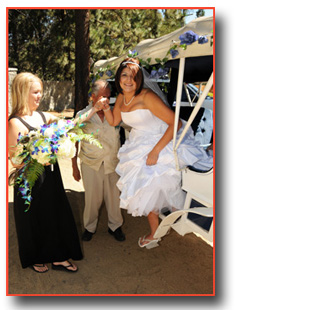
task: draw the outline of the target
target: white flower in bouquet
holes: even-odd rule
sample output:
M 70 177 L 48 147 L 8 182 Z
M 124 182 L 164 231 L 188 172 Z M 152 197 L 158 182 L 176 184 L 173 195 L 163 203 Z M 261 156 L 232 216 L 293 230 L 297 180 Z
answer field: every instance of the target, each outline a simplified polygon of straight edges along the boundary
M 30 131 L 27 135 L 30 139 L 35 140 L 39 139 L 40 137 L 40 132 L 38 131 Z
M 67 137 L 65 137 L 59 141 L 59 146 L 58 150 L 56 154 L 57 157 L 62 159 L 69 158 L 73 158 L 75 155 L 76 151 L 75 144 Z
M 22 164 L 23 160 L 29 155 L 25 152 L 24 154 L 24 146 L 21 144 L 17 144 L 15 148 L 16 149 L 14 154 L 15 155 L 11 157 L 11 160 L 14 165 L 18 165 Z
M 57 122 L 57 127 L 60 129 L 64 128 L 64 126 L 65 128 L 67 123 L 65 119 L 59 119 Z
M 45 136 L 43 137 L 50 138 L 54 135 L 55 129 L 55 128 L 51 126 L 51 127 L 46 128 L 43 134 Z
M 46 165 L 49 164 L 51 159 L 49 155 L 42 153 L 40 153 L 41 155 L 37 157 L 37 162 L 42 165 Z

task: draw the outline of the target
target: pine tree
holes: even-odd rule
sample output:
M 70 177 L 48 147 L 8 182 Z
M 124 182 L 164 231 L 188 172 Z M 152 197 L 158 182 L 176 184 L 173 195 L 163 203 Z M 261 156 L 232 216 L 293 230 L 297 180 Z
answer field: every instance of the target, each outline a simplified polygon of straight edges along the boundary
M 118 56 L 123 54 L 143 40 L 149 38 L 155 38 L 159 36 L 159 25 L 162 20 L 162 14 L 157 10 L 137 9 L 99 10 L 91 10 L 90 43 L 91 56 L 93 60 L 106 59 L 114 56 Z
M 162 10 L 163 14 L 163 20 L 161 25 L 160 26 L 160 34 L 161 36 L 169 33 L 185 25 L 185 17 L 189 14 L 191 10 L 185 9 L 164 9 Z
M 17 67 L 20 71 L 29 71 L 37 74 L 43 80 L 56 80 L 60 81 L 67 80 L 75 81 L 75 10 L 65 9 L 9 9 L 8 14 L 9 28 L 8 32 L 9 38 L 9 67 Z M 90 11 L 90 39 L 89 44 L 90 56 L 94 62 L 100 59 L 106 59 L 124 54 L 133 49 L 140 41 L 150 38 L 156 38 L 173 31 L 184 25 L 186 16 L 192 11 L 185 9 L 166 9 L 162 10 L 152 9 L 98 9 Z
M 73 22 L 74 16 L 74 10 L 50 10 L 28 9 L 22 10 L 10 9 L 8 13 L 9 27 L 9 67 L 16 67 L 21 71 L 29 71 L 38 74 L 42 80 L 70 80 L 74 78 L 74 72 L 75 46 L 74 41 L 75 23 Z

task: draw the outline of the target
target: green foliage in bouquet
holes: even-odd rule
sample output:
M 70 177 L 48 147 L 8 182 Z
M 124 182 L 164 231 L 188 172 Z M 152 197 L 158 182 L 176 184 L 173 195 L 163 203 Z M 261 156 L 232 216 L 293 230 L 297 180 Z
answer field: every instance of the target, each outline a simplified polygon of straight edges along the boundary
M 9 175 L 9 184 L 15 185 L 25 201 L 27 208 L 25 211 L 29 210 L 32 198 L 31 194 L 33 186 L 45 170 L 44 166 L 48 165 L 52 165 L 56 163 L 58 159 L 74 158 L 76 152 L 75 143 L 79 141 L 86 141 L 102 149 L 101 143 L 91 134 L 85 134 L 82 128 L 86 125 L 80 122 L 75 123 L 71 120 L 60 119 L 50 124 L 44 124 L 36 131 L 32 131 L 24 136 L 19 134 L 14 156 L 11 157 L 13 164 L 18 167 Z

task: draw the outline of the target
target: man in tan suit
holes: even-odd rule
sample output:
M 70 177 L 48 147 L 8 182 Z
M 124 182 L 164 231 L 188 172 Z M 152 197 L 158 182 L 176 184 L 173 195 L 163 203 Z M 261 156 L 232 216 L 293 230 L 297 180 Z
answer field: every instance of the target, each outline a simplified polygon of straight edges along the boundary
M 102 144 L 103 148 L 101 149 L 87 142 L 82 141 L 79 155 L 81 162 L 81 169 L 85 194 L 85 205 L 83 217 L 85 230 L 82 236 L 82 240 L 86 241 L 90 241 L 97 228 L 99 210 L 104 200 L 108 216 L 108 232 L 114 236 L 117 241 L 124 241 L 125 237 L 121 229 L 121 225 L 123 224 L 123 220 L 119 206 L 119 197 L 120 193 L 116 185 L 119 177 L 115 171 L 116 166 L 118 162 L 117 154 L 120 146 L 119 129 L 115 127 L 111 127 L 105 119 L 103 110 L 110 107 L 102 105 L 97 101 L 103 97 L 110 98 L 111 91 L 108 83 L 104 80 L 98 80 L 93 85 L 92 90 L 91 101 L 87 107 L 77 113 L 76 117 L 85 114 L 94 106 L 98 108 L 98 112 L 93 115 L 86 123 L 83 130 L 87 133 L 92 133 Z M 77 182 L 82 178 L 77 163 L 77 152 L 75 157 L 72 159 L 73 177 Z M 78 142 L 76 146 L 78 151 Z

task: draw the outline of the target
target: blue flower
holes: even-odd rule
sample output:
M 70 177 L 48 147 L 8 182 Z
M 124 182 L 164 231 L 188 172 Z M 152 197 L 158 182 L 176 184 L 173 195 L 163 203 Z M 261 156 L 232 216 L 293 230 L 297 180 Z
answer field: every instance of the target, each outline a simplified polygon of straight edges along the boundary
M 206 36 L 199 36 L 198 40 L 198 44 L 204 44 L 208 42 L 208 40 Z
M 112 71 L 111 70 L 107 70 L 109 71 L 106 71 L 106 75 L 109 77 L 113 75 Z
M 172 57 L 173 58 L 174 58 L 180 53 L 177 51 L 178 50 L 172 49 L 171 48 L 170 53 Z
M 151 79 L 157 79 L 158 77 L 157 70 L 152 70 L 149 77 Z
M 60 145 L 58 144 L 52 144 L 51 147 L 51 152 L 53 153 L 57 153 L 58 151 L 58 149 Z
M 66 135 L 66 131 L 65 127 L 63 127 L 58 129 L 57 129 L 52 137 L 52 139 L 57 140 L 59 140 L 60 137 L 64 135 Z
M 164 68 L 159 68 L 157 72 L 158 72 L 159 76 L 165 75 L 166 74 L 166 70 L 162 69 Z
M 44 153 L 45 152 L 49 153 L 49 147 L 45 145 L 46 146 L 41 146 L 42 150 L 41 152 Z
M 189 45 L 193 43 L 198 40 L 199 36 L 195 33 L 192 31 L 190 30 L 179 36 L 180 41 L 181 40 L 180 44 L 185 44 Z
M 134 57 L 138 55 L 138 52 L 135 50 L 131 51 L 130 49 L 129 52 L 128 56 L 130 57 Z
M 19 142 L 19 141 L 23 136 L 20 131 L 18 134 L 18 137 L 17 142 Z
M 160 78 L 165 76 L 165 74 L 166 76 L 168 72 L 168 68 L 159 68 L 157 72 L 158 73 L 158 77 Z
M 51 126 L 45 124 L 43 125 L 42 125 L 40 129 L 40 133 L 43 135 L 46 129 L 50 127 Z
M 20 187 L 19 188 L 19 192 L 20 192 L 22 196 L 27 196 L 29 189 L 30 188 Z
M 33 152 L 32 150 L 32 155 L 36 155 L 34 154 L 38 155 L 39 149 L 37 146 L 35 146 Z

